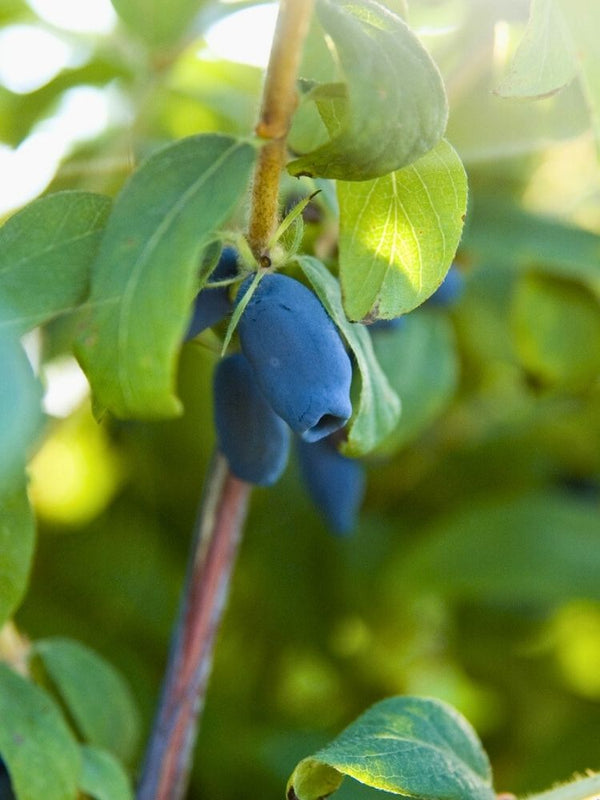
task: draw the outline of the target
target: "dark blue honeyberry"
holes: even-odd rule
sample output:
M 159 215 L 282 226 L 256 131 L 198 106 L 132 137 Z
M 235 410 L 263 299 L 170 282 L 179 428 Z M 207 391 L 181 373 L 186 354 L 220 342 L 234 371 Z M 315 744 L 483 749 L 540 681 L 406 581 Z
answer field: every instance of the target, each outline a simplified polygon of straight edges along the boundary
M 365 487 L 365 473 L 363 465 L 357 460 L 348 458 L 338 452 L 331 437 L 312 443 L 297 439 L 297 451 L 302 477 L 312 501 L 321 513 L 329 527 L 337 534 L 347 534 L 355 527 L 358 513 L 363 499 Z
M 352 375 L 352 365 L 336 327 L 315 294 L 298 281 L 280 274 L 268 274 L 262 279 L 241 317 L 238 329 L 242 350 L 254 368 L 258 384 L 276 413 L 284 419 L 293 430 L 308 441 L 315 441 L 341 428 L 351 416 L 350 386 Z M 241 287 L 238 298 L 242 297 L 249 284 L 249 279 Z
M 258 387 L 252 367 L 243 354 L 237 353 L 219 361 L 214 376 L 214 415 L 219 448 L 228 461 L 232 473 L 242 480 L 261 486 L 270 486 L 278 480 L 286 466 L 289 450 L 289 428 L 281 418 L 277 416 Z
M 5 765 L 4 761 L 0 759 L 0 800 L 16 800 L 12 787 L 11 780 Z
M 464 277 L 454 264 L 452 265 L 442 283 L 426 302 L 428 306 L 443 307 L 447 307 L 457 302 L 460 298 L 464 290 Z
M 218 323 L 232 311 L 232 305 L 229 295 L 228 287 L 214 288 L 203 288 L 196 296 L 194 303 L 192 315 L 185 337 L 186 342 L 190 340 L 206 329 Z M 220 281 L 235 277 L 237 273 L 237 251 L 231 247 L 224 247 L 218 262 L 208 281 Z

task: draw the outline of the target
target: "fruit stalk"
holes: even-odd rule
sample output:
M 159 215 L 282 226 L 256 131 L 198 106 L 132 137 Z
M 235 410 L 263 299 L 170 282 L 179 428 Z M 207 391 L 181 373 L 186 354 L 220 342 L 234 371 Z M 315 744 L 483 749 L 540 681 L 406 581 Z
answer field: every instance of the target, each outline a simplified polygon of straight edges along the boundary
M 278 202 L 280 177 L 287 159 L 286 139 L 297 102 L 296 81 L 302 53 L 302 48 L 309 26 L 315 0 L 281 0 L 277 22 L 263 92 L 263 96 L 259 119 L 255 129 L 257 136 L 268 141 L 259 152 L 252 188 L 252 200 L 248 234 L 249 243 L 259 263 L 268 265 L 268 243 L 277 226 L 278 218 Z
M 249 498 L 250 485 L 233 477 L 223 456 L 216 455 L 207 477 L 204 496 L 196 524 L 179 614 L 173 633 L 168 664 L 158 708 L 135 800 L 181 800 L 186 792 L 200 714 L 203 706 L 216 635 L 227 598 L 229 585 Z M 248 238 L 255 255 L 260 260 L 267 256 L 267 244 L 278 223 L 278 200 L 280 176 L 287 157 L 286 139 L 296 102 L 295 82 L 303 44 L 315 0 L 281 0 L 256 133 L 267 142 L 260 152 L 253 182 Z

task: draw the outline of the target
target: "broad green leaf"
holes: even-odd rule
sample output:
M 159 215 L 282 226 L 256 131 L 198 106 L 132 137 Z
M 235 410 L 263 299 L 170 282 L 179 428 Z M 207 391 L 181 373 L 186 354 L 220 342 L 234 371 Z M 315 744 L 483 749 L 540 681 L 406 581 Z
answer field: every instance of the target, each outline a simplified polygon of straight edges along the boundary
M 346 455 L 353 456 L 363 455 L 373 450 L 395 427 L 400 413 L 400 402 L 379 365 L 373 351 L 370 335 L 364 326 L 348 322 L 342 307 L 340 291 L 338 282 L 318 260 L 309 256 L 303 256 L 296 259 L 321 302 L 341 332 L 354 356 L 360 373 L 361 384 L 358 405 L 349 424 L 348 438 L 343 450 Z
M 162 0 L 111 0 L 116 12 L 131 30 L 153 48 L 159 49 L 167 47 L 180 39 L 205 2 L 205 0 L 171 0 L 167 3 Z
M 570 391 L 582 390 L 591 385 L 600 375 L 600 348 L 589 344 L 600 341 L 600 303 L 591 293 L 576 283 L 534 273 L 526 275 L 518 282 L 513 299 L 511 321 L 517 352 L 524 367 L 542 383 L 552 386 L 561 386 Z
M 11 670 L 8 666 L 0 663 L 0 756 L 6 765 L 18 800 L 76 800 L 78 793 L 78 788 L 81 771 L 81 757 L 79 748 L 59 709 L 45 692 Z
M 596 773 L 591 775 L 573 780 L 572 782 L 561 785 L 542 793 L 528 796 L 526 800 L 598 800 L 598 796 L 600 792 L 600 774 Z
M 126 762 L 131 760 L 135 754 L 139 736 L 139 715 L 128 685 L 116 669 L 93 651 L 78 642 L 66 639 L 54 638 L 36 642 L 33 651 L 40 659 L 52 685 L 84 741 L 107 750 Z
M 592 504 L 556 492 L 472 504 L 436 521 L 411 553 L 405 553 L 394 579 L 406 583 L 407 588 L 417 585 L 420 590 L 433 588 L 437 591 L 455 598 L 505 604 L 510 607 L 521 607 L 526 604 L 543 605 L 555 604 L 574 597 L 600 600 L 600 550 L 597 545 L 598 533 L 598 509 Z
M 556 0 L 562 12 L 573 41 L 579 64 L 580 75 L 584 90 L 596 139 L 597 147 L 600 148 L 600 52 L 597 34 L 600 29 L 600 5 L 594 0 Z
M 79 342 L 78 355 L 92 385 L 97 405 L 106 408 L 118 417 L 151 417 L 171 416 L 180 412 L 180 404 L 174 393 L 176 362 L 196 287 L 196 275 L 200 253 L 243 196 L 254 157 L 254 148 L 246 143 L 223 135 L 198 135 L 177 142 L 155 153 L 134 173 L 116 200 L 98 256 L 92 270 L 91 311 L 87 326 Z
M 0 627 L 10 618 L 20 603 L 25 593 L 32 563 L 35 539 L 35 525 L 32 510 L 27 497 L 27 492 L 24 486 L 3 491 L 0 496 L 0 564 Z
M 400 16 L 375 0 L 364 0 L 360 4 L 346 0 L 317 0 L 317 10 L 320 22 L 333 43 L 346 81 L 344 93 L 336 107 L 340 117 L 331 139 L 315 150 L 300 157 L 287 166 L 290 173 L 347 180 L 368 180 L 396 170 L 414 161 L 436 145 L 444 133 L 447 119 L 447 104 L 443 85 L 438 69 L 428 54 Z M 328 93 L 326 84 L 320 91 Z
M 66 191 L 53 194 L 36 200 L 12 216 L 0 229 L 0 303 L 12 313 L 4 311 L 0 320 L 0 330 L 11 330 L 21 333 L 45 322 L 59 314 L 71 310 L 84 299 L 89 286 L 90 267 L 95 257 L 111 204 L 110 199 L 101 195 L 80 191 Z
M 530 16 L 525 32 L 515 54 L 508 73 L 495 91 L 503 97 L 533 98 L 551 94 L 559 90 L 573 79 L 577 69 L 573 44 L 572 40 L 556 0 L 532 0 Z
M 453 330 L 449 320 L 443 315 L 422 310 L 408 315 L 402 328 L 388 331 L 374 331 L 372 337 L 375 354 L 392 387 L 402 400 L 402 412 L 396 426 L 378 448 L 378 452 L 391 453 L 398 450 L 421 433 L 448 405 L 457 388 L 459 365 Z
M 133 800 L 133 791 L 127 774 L 117 759 L 108 752 L 99 748 L 83 744 L 81 748 L 82 760 L 82 773 L 80 781 L 80 789 L 88 796 L 96 800 Z
M 300 762 L 288 782 L 288 800 L 321 800 L 336 790 L 346 775 L 364 784 L 403 797 L 414 797 L 420 800 L 494 800 L 490 765 L 478 739 L 468 722 L 449 706 L 437 700 L 417 697 L 395 697 L 377 703 L 356 720 L 332 742 L 313 756 Z
M 435 148 L 410 166 L 373 181 L 354 183 L 338 181 L 338 195 L 340 210 L 340 276 L 346 313 L 351 320 L 392 318 L 412 310 L 430 296 L 442 282 L 455 254 L 461 236 L 467 203 L 467 178 L 460 159 L 448 143 L 442 140 Z
M 24 468 L 32 445 L 40 432 L 42 423 L 41 401 L 42 391 L 40 384 L 34 373 L 20 341 L 16 337 L 0 334 L 0 454 L 0 495 L 5 488 L 21 482 Z M 0 309 L 0 327 L 3 316 Z

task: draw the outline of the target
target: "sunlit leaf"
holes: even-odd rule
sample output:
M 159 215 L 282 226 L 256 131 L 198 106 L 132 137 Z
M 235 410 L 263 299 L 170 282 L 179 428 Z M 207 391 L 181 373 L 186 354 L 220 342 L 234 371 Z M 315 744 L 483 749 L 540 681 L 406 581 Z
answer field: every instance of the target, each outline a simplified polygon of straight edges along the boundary
M 448 405 L 457 387 L 459 364 L 452 326 L 445 316 L 425 311 L 420 311 L 407 316 L 401 328 L 389 331 L 373 332 L 372 338 L 375 354 L 392 387 L 401 399 L 402 412 L 395 428 L 378 448 L 379 452 L 392 453 L 420 434 Z
M 0 318 L 0 331 L 9 329 L 21 333 L 45 322 L 63 312 L 71 310 L 84 298 L 89 285 L 90 267 L 95 256 L 111 205 L 110 198 L 88 192 L 66 191 L 49 195 L 33 202 L 12 216 L 0 229 L 0 302 L 4 309 Z
M 543 96 L 556 92 L 572 80 L 576 73 L 575 53 L 572 40 L 556 0 L 532 0 L 529 22 L 515 54 L 508 73 L 496 90 L 501 96 L 522 98 Z
M 78 788 L 81 771 L 81 757 L 79 748 L 59 709 L 45 692 L 15 673 L 6 664 L 0 664 L 0 754 L 7 767 L 18 800 L 75 800 L 78 795 Z
M 124 761 L 130 761 L 135 754 L 139 735 L 139 715 L 129 688 L 117 670 L 95 652 L 73 640 L 54 638 L 36 642 L 33 652 L 41 659 L 45 670 L 80 734 L 86 742 L 109 751 Z
M 133 800 L 133 791 L 128 777 L 124 769 L 114 756 L 99 748 L 85 745 L 81 747 L 82 761 L 82 773 L 80 783 L 80 789 L 88 796 L 96 800 Z
M 0 551 L 2 555 L 0 562 L 0 627 L 11 617 L 23 598 L 28 582 L 33 556 L 35 537 L 35 525 L 32 510 L 29 503 L 25 486 L 21 486 L 8 490 L 4 490 L 0 495 Z
M 363 325 L 348 322 L 342 307 L 339 284 L 327 269 L 315 257 L 303 256 L 297 260 L 317 295 L 345 339 L 356 361 L 360 373 L 361 383 L 358 405 L 349 424 L 348 439 L 342 451 L 351 456 L 357 456 L 370 452 L 387 436 L 394 427 L 398 419 L 400 411 L 400 403 L 376 359 L 369 334 Z
M 87 327 L 79 342 L 78 355 L 92 385 L 97 404 L 120 417 L 154 417 L 174 415 L 180 411 L 180 404 L 174 393 L 176 359 L 186 327 L 195 290 L 200 253 L 244 194 L 255 151 L 250 144 L 222 135 L 199 135 L 182 140 L 155 153 L 133 175 L 116 200 L 98 256 L 92 271 L 91 312 Z
M 600 599 L 600 551 L 597 546 L 598 526 L 598 510 L 593 504 L 558 494 L 540 494 L 473 504 L 435 522 L 410 554 L 404 553 L 401 568 L 395 579 L 409 585 L 418 584 L 420 588 L 428 587 L 454 598 L 501 603 L 516 606 L 527 604 L 554 604 L 573 597 Z
M 449 706 L 437 700 L 414 697 L 394 697 L 376 704 L 357 719 L 331 743 L 311 757 L 299 762 L 288 783 L 288 800 L 322 800 L 337 789 L 345 775 L 362 783 L 393 794 L 423 800 L 492 800 L 496 797 L 492 788 L 490 764 L 475 733 L 466 720 Z
M 332 91 L 337 94 L 336 111 L 339 123 L 334 126 L 326 119 L 332 138 L 323 145 L 293 161 L 288 167 L 291 174 L 352 180 L 368 180 L 396 170 L 416 160 L 437 144 L 444 132 L 447 118 L 447 105 L 442 81 L 434 62 L 400 16 L 374 0 L 364 0 L 359 4 L 343 0 L 317 0 L 317 10 L 321 24 L 333 42 L 346 80 L 343 86 L 323 85 L 317 89 L 317 99 L 326 100 Z
M 513 300 L 512 313 L 512 324 L 517 352 L 524 367 L 541 382 L 553 386 L 560 385 L 571 391 L 578 391 L 590 385 L 600 374 L 600 347 L 590 346 L 591 342 L 600 342 L 600 303 L 591 293 L 576 283 L 537 274 L 529 274 L 519 281 Z
M 116 11 L 132 32 L 141 37 L 151 47 L 159 49 L 174 43 L 183 35 L 194 18 L 199 12 L 206 0 L 170 0 L 167 4 L 161 0 L 111 0 Z
M 527 800 L 596 800 L 600 791 L 600 774 L 597 773 L 578 778 L 569 783 L 562 784 L 542 793 L 529 795 Z
M 366 182 L 338 182 L 338 195 L 340 207 L 340 276 L 346 314 L 353 320 L 396 317 L 415 308 L 438 288 L 450 266 L 461 236 L 467 201 L 467 180 L 461 161 L 450 145 L 443 140 L 436 148 L 408 167 L 375 180 Z

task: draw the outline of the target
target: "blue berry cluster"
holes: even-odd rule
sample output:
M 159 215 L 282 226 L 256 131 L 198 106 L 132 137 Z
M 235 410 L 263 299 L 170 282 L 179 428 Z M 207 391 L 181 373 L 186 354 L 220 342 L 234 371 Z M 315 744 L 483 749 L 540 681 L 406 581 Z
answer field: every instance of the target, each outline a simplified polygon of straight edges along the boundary
M 279 479 L 287 463 L 292 432 L 295 437 L 302 476 L 310 495 L 329 526 L 336 532 L 345 533 L 353 528 L 364 490 L 364 471 L 361 464 L 340 454 L 332 438 L 347 422 L 352 412 L 350 397 L 352 365 L 338 330 L 315 294 L 299 281 L 278 273 L 263 275 L 242 314 L 237 327 L 241 351 L 222 359 L 216 367 L 214 379 L 214 417 L 219 449 L 227 459 L 232 473 L 242 480 L 261 486 L 270 486 Z M 244 297 L 252 281 L 251 276 L 242 283 L 233 302 L 227 289 L 203 289 L 196 299 L 187 339 L 215 324 L 233 310 L 233 305 Z M 226 248 L 211 278 L 212 283 L 234 276 L 237 269 L 235 253 Z

